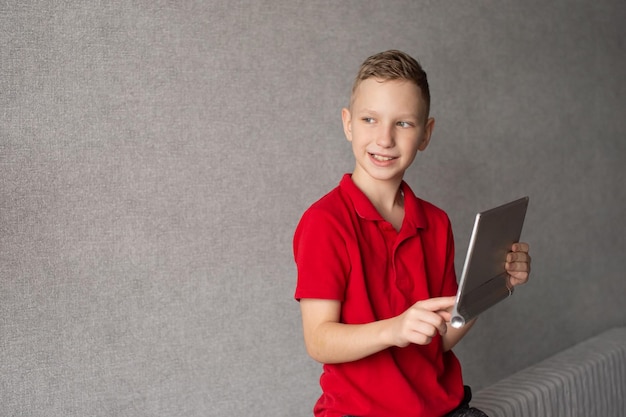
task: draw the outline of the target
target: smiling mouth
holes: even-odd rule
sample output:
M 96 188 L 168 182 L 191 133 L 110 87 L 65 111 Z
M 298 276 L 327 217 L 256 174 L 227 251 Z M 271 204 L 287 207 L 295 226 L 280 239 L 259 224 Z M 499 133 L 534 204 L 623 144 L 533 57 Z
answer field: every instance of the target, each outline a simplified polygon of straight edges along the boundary
M 370 153 L 370 156 L 376 160 L 382 162 L 390 161 L 391 160 L 396 159 L 396 157 L 392 157 L 379 155 L 378 154 Z

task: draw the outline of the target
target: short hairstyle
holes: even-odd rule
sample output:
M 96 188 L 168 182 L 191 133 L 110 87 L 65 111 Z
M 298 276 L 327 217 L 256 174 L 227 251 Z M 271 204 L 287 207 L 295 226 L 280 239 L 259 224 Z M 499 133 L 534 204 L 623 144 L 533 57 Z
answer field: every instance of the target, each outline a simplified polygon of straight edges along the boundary
M 419 87 L 426 104 L 426 115 L 429 115 L 430 103 L 430 92 L 426 73 L 418 62 L 411 56 L 399 50 L 388 50 L 371 56 L 362 63 L 356 77 L 352 88 L 351 103 L 354 98 L 355 91 L 362 81 L 371 78 L 376 78 L 384 81 L 391 80 L 405 80 L 413 82 Z

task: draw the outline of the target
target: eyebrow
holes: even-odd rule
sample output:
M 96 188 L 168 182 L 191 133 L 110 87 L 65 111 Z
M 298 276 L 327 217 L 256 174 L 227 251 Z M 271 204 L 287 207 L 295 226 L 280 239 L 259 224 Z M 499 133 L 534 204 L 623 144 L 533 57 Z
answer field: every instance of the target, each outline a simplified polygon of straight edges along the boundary
M 420 120 L 420 116 L 417 114 L 407 113 L 399 116 L 398 119 L 413 119 Z M 377 115 L 380 113 L 376 111 L 371 109 L 365 108 L 358 110 L 358 113 L 363 113 Z

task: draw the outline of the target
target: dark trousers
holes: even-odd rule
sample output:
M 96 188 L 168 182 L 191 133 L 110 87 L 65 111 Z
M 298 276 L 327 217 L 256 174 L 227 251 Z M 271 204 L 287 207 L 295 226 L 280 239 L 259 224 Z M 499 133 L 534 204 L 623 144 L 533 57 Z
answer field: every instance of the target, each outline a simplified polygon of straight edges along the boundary
M 488 417 L 485 413 L 478 409 L 469 406 L 472 397 L 471 388 L 468 386 L 464 386 L 464 398 L 460 406 L 451 412 L 444 417 Z

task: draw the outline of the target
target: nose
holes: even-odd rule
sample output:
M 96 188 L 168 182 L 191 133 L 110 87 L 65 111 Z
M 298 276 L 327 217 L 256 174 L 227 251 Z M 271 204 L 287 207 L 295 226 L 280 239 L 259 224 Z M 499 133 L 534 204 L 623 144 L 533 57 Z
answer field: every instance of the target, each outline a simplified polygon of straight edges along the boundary
M 394 146 L 395 137 L 394 136 L 394 131 L 393 126 L 382 126 L 377 136 L 376 144 L 383 148 L 389 148 Z

